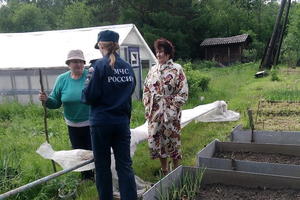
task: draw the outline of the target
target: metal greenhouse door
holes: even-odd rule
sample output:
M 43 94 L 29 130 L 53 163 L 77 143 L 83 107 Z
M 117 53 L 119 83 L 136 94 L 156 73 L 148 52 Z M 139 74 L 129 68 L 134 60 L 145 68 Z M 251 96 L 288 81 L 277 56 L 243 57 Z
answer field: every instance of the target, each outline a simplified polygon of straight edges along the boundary
M 130 63 L 133 68 L 135 74 L 136 80 L 136 88 L 134 93 L 133 96 L 134 99 L 141 99 L 142 97 L 142 69 L 140 57 L 140 51 L 139 47 L 128 46 L 128 52 L 127 50 L 128 60 L 126 60 Z

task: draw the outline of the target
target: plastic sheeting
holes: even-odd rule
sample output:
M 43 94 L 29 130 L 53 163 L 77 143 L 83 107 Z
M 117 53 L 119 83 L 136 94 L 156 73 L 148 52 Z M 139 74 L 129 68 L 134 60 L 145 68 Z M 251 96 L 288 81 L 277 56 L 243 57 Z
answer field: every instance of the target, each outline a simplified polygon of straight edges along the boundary
M 1 58 L 0 69 L 14 68 L 14 69 L 18 68 L 22 69 L 29 68 L 46 68 L 67 66 L 65 64 L 66 56 L 71 49 L 80 49 L 84 52 L 85 58 L 88 63 L 90 60 L 102 58 L 99 50 L 93 48 L 96 42 L 97 34 L 101 31 L 108 29 L 119 33 L 120 36 L 119 41 L 120 46 L 124 46 L 131 45 L 140 47 L 140 56 L 142 60 L 148 60 L 153 64 L 156 60 L 155 56 L 134 24 L 123 24 L 117 25 L 95 27 L 61 30 L 60 30 L 19 33 L 0 33 L 0 52 Z
M 233 111 L 227 110 L 227 104 L 223 101 L 215 101 L 215 102 L 208 104 L 198 106 L 192 109 L 182 110 L 181 126 L 183 127 L 193 121 L 200 122 L 214 122 L 235 121 L 239 119 L 240 115 L 239 113 Z M 74 166 L 80 164 L 80 163 L 93 158 L 92 152 L 88 150 L 77 149 L 73 150 L 61 151 L 54 151 L 49 143 L 43 143 L 36 152 L 46 159 L 51 159 L 58 163 L 62 168 L 66 169 Z M 138 127 L 131 130 L 131 156 L 133 156 L 136 150 L 137 145 L 143 141 L 147 140 L 148 136 L 148 127 L 147 122 L 142 125 Z M 111 165 L 113 180 L 114 192 L 117 197 L 118 195 L 118 181 L 117 174 L 115 168 L 114 156 L 112 151 L 112 165 Z M 145 182 L 136 176 L 136 180 L 138 192 L 139 196 L 149 187 L 149 183 Z M 80 168 L 74 171 L 82 171 L 89 170 L 95 168 L 93 163 L 86 166 Z

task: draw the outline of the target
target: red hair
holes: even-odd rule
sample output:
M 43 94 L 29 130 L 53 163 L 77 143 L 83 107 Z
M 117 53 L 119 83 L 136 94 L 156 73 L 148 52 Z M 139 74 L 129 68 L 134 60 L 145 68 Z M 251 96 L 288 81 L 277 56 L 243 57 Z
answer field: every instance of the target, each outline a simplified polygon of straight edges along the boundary
M 156 52 L 157 51 L 161 49 L 163 49 L 165 54 L 167 54 L 171 57 L 169 58 L 172 59 L 174 58 L 175 51 L 175 48 L 173 44 L 168 40 L 164 38 L 161 38 L 157 39 L 154 43 L 154 47 Z

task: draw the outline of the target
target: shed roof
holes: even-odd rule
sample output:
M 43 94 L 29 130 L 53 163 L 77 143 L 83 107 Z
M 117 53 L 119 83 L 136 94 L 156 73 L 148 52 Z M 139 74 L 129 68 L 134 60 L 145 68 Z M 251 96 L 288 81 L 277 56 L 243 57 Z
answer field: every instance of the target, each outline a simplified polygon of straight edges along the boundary
M 206 46 L 223 45 L 230 44 L 241 43 L 245 42 L 250 36 L 247 34 L 241 34 L 243 35 L 238 35 L 230 37 L 220 38 L 208 38 L 203 41 L 200 45 L 201 46 Z
M 135 45 L 140 44 L 146 52 L 151 62 L 155 61 L 155 57 L 151 50 L 134 24 L 124 24 L 120 25 L 116 25 L 86 28 L 63 30 L 19 33 L 0 33 L 0 58 L 1 56 L 0 68 L 38 68 L 57 67 L 66 66 L 65 63 L 66 57 L 68 52 L 73 49 L 81 49 L 84 53 L 85 58 L 87 62 L 93 59 L 101 58 L 102 57 L 98 49 L 94 49 L 98 33 L 103 30 L 109 29 L 118 32 L 120 36 L 119 41 L 120 45 L 126 45 L 130 44 Z

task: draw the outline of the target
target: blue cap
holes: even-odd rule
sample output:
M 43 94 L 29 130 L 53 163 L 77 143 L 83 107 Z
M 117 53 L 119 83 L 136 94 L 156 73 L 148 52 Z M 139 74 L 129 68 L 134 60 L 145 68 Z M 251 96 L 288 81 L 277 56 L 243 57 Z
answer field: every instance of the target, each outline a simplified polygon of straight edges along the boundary
M 95 48 L 98 49 L 99 49 L 98 44 L 101 41 L 109 42 L 109 41 L 113 42 L 117 42 L 118 43 L 119 38 L 119 34 L 116 32 L 109 30 L 104 30 L 106 31 L 102 31 L 98 33 L 97 42 L 95 45 Z

